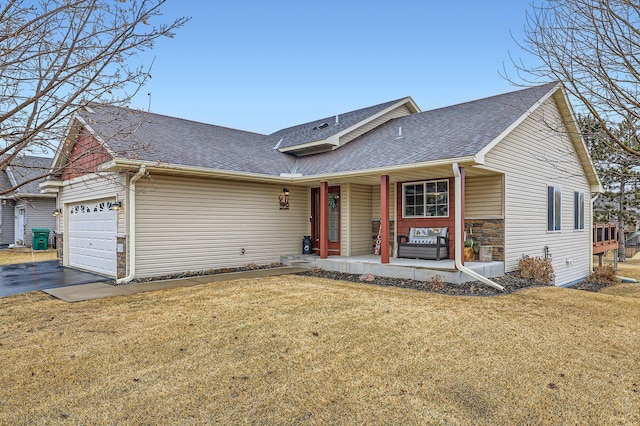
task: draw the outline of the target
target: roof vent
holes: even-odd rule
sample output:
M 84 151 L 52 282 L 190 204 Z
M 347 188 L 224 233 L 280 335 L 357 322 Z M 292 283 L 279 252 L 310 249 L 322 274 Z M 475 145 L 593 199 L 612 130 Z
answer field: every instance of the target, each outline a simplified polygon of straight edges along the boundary
M 313 127 L 313 130 L 322 129 L 328 127 L 328 123 L 325 122 L 321 124 L 321 125 Z
M 396 139 L 398 139 L 402 138 L 402 128 L 400 125 L 398 128 L 398 135 Z
M 335 118 L 335 122 L 334 126 L 337 126 L 339 123 L 339 115 L 336 115 Z

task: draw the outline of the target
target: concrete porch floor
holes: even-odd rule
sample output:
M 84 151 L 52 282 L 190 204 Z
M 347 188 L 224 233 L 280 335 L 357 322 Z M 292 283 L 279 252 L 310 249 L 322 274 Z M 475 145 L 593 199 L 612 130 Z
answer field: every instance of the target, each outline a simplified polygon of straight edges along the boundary
M 281 256 L 281 263 L 287 265 L 312 268 L 316 267 L 326 270 L 357 274 L 370 273 L 377 276 L 411 279 L 422 281 L 426 281 L 436 276 L 440 276 L 443 281 L 456 284 L 475 280 L 475 279 L 455 269 L 454 260 L 450 259 L 437 261 L 433 260 L 410 259 L 402 258 L 391 258 L 389 264 L 382 264 L 379 256 L 371 254 L 356 256 L 333 256 L 323 259 L 316 255 L 293 255 Z M 504 262 L 498 261 L 490 262 L 465 262 L 466 267 L 488 278 L 498 277 L 504 275 Z

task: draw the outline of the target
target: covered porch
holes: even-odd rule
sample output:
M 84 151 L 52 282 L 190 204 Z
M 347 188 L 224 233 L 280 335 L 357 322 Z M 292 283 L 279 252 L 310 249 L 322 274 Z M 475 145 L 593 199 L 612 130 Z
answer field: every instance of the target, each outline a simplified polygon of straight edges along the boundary
M 377 276 L 411 279 L 421 281 L 427 281 L 437 276 L 443 281 L 454 284 L 458 284 L 475 280 L 474 278 L 462 272 L 456 268 L 454 259 L 449 259 L 437 261 L 391 257 L 388 262 L 382 262 L 381 256 L 372 254 L 351 256 L 330 256 L 323 258 L 317 255 L 287 255 L 281 257 L 281 263 L 292 266 L 298 266 L 310 268 L 316 267 L 326 270 L 355 274 L 365 274 L 370 273 Z M 503 261 L 482 262 L 474 261 L 465 263 L 465 266 L 478 274 L 488 278 L 498 277 L 504 275 L 505 269 Z

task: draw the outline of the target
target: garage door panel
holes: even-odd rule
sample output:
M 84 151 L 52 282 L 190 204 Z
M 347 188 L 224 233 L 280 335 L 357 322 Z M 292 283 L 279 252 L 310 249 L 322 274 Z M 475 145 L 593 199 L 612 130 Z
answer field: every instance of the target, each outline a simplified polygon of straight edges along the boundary
M 116 220 L 116 212 L 111 209 L 112 200 L 94 200 L 73 204 L 69 206 L 68 224 L 69 266 L 80 268 L 112 276 L 116 276 L 116 247 L 117 243 L 116 238 L 117 227 Z

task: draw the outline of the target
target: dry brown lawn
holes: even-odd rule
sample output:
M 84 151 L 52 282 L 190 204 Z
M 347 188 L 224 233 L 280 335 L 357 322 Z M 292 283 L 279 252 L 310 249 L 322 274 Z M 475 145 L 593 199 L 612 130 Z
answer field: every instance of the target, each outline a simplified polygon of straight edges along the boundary
M 14 264 L 19 263 L 37 262 L 53 260 L 57 259 L 56 251 L 52 249 L 46 250 L 32 250 L 29 248 L 16 248 L 12 249 L 4 249 L 0 250 L 0 265 Z
M 304 277 L 285 276 L 252 280 L 241 280 L 70 304 L 37 292 L 0 299 L 0 424 L 504 424 L 640 424 L 640 299 L 551 287 L 533 288 L 498 297 L 452 297 L 417 291 Z

